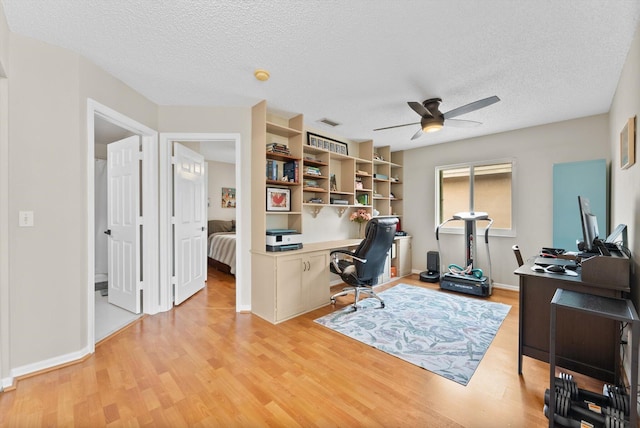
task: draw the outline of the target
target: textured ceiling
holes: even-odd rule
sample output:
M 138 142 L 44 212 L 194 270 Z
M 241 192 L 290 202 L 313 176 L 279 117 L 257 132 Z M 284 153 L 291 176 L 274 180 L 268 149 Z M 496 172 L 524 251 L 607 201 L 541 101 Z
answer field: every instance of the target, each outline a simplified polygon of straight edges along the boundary
M 395 149 L 405 149 L 608 112 L 620 73 L 640 18 L 640 0 L 444 0 L 440 1 L 326 0 L 218 0 L 1 0 L 11 31 L 78 52 L 160 105 L 251 106 L 266 98 L 271 109 L 304 114 L 306 125 L 324 132 L 358 140 L 373 139 L 376 145 L 390 145 Z M 495 94 L 503 101 L 458 118 L 484 122 L 479 128 L 450 128 L 410 141 L 418 126 L 373 132 L 376 128 L 420 121 L 405 102 L 442 97 L 441 112 Z M 256 80 L 252 73 L 257 67 L 269 70 L 272 78 L 264 83 Z M 334 129 L 317 122 L 324 117 L 342 124 Z

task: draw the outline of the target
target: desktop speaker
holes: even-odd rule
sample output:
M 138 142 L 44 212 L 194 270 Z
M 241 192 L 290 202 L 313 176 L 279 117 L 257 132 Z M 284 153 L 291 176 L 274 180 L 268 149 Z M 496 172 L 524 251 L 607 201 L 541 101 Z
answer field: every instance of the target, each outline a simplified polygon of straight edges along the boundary
M 429 251 L 427 254 L 427 271 L 421 272 L 419 276 L 421 281 L 426 282 L 434 283 L 440 280 L 440 276 L 439 271 L 439 253 L 436 251 Z

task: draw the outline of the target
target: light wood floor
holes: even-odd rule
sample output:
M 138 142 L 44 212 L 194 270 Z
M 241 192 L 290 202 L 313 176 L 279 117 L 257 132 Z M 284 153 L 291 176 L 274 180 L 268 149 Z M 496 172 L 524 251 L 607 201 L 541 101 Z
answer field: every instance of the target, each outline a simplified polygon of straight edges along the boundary
M 542 427 L 548 423 L 542 413 L 544 392 L 548 381 L 548 364 L 525 357 L 522 377 L 517 375 L 518 319 L 518 294 L 496 289 L 490 300 L 511 304 L 511 310 L 469 384 L 463 386 L 336 333 L 312 322 L 316 318 L 335 309 L 328 306 L 278 325 L 273 325 L 251 314 L 239 314 L 234 311 L 235 286 L 230 276 L 210 270 L 208 287 L 173 311 L 143 318 L 97 345 L 95 354 L 82 362 L 18 381 L 16 390 L 0 393 L 0 426 L 23 427 L 52 426 L 113 426 L 294 427 L 364 426 L 369 427 Z M 436 287 L 422 282 L 415 275 L 395 281 L 428 287 Z M 594 382 L 577 375 L 576 379 L 581 387 Z

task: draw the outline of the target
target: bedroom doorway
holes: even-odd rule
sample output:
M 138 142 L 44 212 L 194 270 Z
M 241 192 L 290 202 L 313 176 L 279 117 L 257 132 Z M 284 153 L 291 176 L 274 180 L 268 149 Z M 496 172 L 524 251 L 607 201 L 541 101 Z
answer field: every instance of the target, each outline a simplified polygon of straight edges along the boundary
M 235 192 L 240 192 L 240 134 L 173 133 L 171 134 L 160 134 L 159 152 L 160 164 L 160 240 L 160 279 L 161 297 L 163 310 L 168 310 L 183 299 L 178 299 L 174 290 L 176 279 L 174 273 L 176 258 L 173 242 L 173 206 L 174 196 L 178 201 L 183 196 L 173 195 L 173 160 L 174 156 L 173 145 L 177 143 L 203 155 L 206 162 L 208 173 L 206 197 L 204 201 L 207 213 L 207 221 L 218 216 L 211 213 L 221 204 L 222 194 L 221 186 L 225 188 L 233 188 Z M 234 205 L 233 209 L 226 209 L 224 214 L 230 224 L 233 220 L 238 243 L 233 254 L 234 264 L 232 268 L 235 273 L 235 284 L 241 284 L 242 273 L 240 269 L 235 270 L 235 263 L 240 263 L 242 227 L 240 204 Z M 208 260 L 209 245 L 205 245 L 204 260 Z M 240 287 L 236 287 L 236 310 L 238 310 L 238 295 Z M 210 221 L 207 228 L 211 226 Z

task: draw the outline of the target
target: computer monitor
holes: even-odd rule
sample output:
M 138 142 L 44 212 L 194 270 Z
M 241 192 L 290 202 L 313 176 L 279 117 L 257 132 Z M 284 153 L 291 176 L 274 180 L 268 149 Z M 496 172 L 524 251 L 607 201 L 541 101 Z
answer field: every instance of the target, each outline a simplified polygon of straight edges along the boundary
M 583 241 L 582 248 L 578 248 L 582 251 L 590 253 L 599 253 L 597 246 L 593 242 L 599 238 L 599 234 L 596 216 L 591 212 L 589 200 L 586 197 L 578 196 L 578 200 L 580 213 L 583 236 Z

